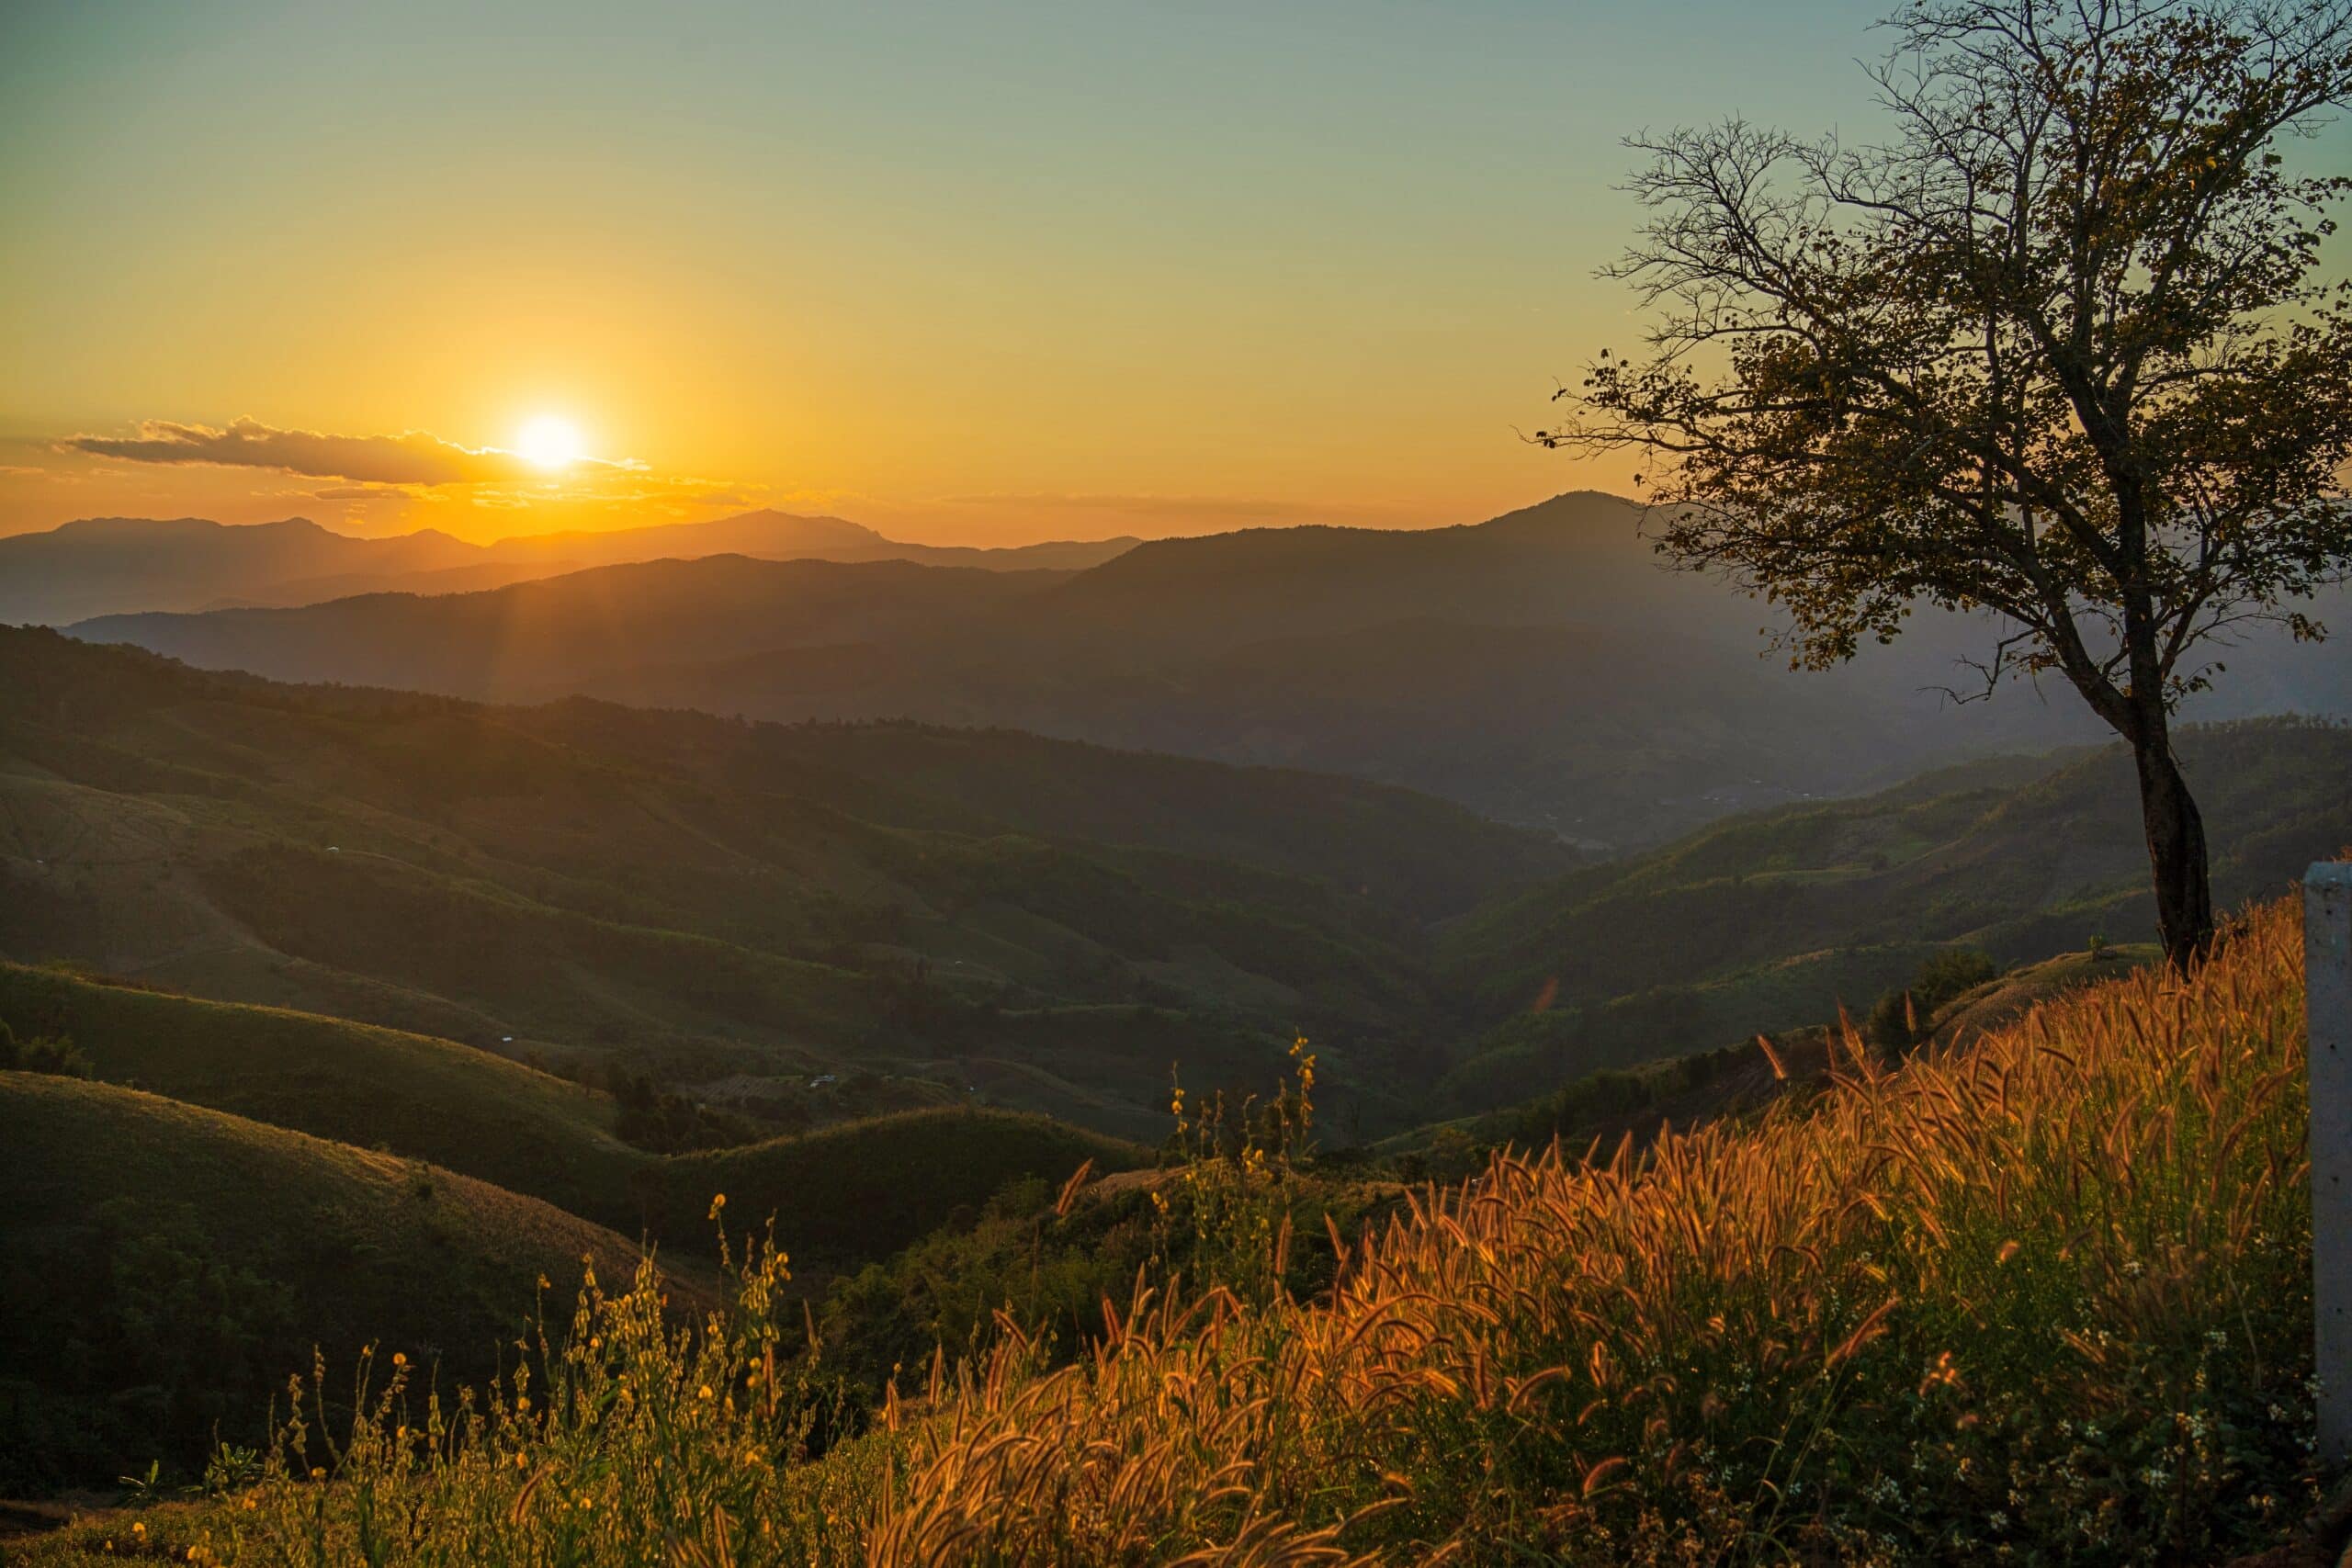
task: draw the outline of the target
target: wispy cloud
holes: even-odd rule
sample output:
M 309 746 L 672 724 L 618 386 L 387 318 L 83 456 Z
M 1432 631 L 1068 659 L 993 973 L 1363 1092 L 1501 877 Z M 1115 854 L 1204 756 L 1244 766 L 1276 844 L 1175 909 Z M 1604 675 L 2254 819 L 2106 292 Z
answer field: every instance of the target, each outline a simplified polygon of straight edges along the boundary
M 354 502 L 403 501 L 414 498 L 414 491 L 401 485 L 346 485 L 327 487 L 307 492 L 312 499 Z
M 425 433 L 350 435 L 272 427 L 251 418 L 240 418 L 224 428 L 163 421 L 144 421 L 131 436 L 77 434 L 56 443 L 59 450 L 142 463 L 251 468 L 369 485 L 422 486 L 545 481 L 547 471 L 513 453 L 495 448 L 469 448 Z M 637 465 L 583 458 L 575 467 L 589 470 L 632 470 Z

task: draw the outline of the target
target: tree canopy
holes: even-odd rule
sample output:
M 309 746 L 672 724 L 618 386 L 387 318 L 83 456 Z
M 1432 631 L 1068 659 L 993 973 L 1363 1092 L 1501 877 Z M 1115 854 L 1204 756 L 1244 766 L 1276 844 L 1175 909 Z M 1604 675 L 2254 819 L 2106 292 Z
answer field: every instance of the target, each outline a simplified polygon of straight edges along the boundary
M 1650 214 L 1630 253 L 1609 272 L 1638 289 L 1655 321 L 1644 355 L 1600 357 L 1566 396 L 1577 409 L 1539 440 L 1573 450 L 1648 449 L 1657 543 L 1687 567 L 1718 570 L 1784 607 L 1792 661 L 1822 668 L 1895 634 L 1918 605 L 1991 613 L 1984 651 L 1955 697 L 1987 696 L 2006 676 L 2057 671 L 2138 753 L 2166 944 L 2183 957 L 2210 934 L 2201 828 L 2169 757 L 2168 715 L 2222 668 L 2222 650 L 2249 623 L 2279 622 L 2301 638 L 2324 635 L 2303 601 L 2352 564 L 2352 527 L 2340 477 L 2352 450 L 2352 282 L 2327 278 L 2321 253 L 2352 175 L 2300 167 L 2291 153 L 2352 91 L 2352 5 L 2287 0 L 1920 0 L 1887 21 L 1894 44 L 1871 72 L 1892 133 L 1871 142 L 1805 137 L 1738 120 L 1631 138 L 1648 160 L 1631 186 Z

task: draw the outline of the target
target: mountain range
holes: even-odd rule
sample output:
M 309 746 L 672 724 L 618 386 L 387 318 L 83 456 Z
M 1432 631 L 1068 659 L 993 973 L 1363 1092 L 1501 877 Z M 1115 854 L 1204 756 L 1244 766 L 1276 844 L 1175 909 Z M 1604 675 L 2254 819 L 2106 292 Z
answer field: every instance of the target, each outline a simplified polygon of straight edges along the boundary
M 392 592 L 434 594 L 477 591 L 600 565 L 733 554 L 768 559 L 903 560 L 995 570 L 1077 570 L 1110 558 L 1136 542 L 1127 538 L 990 549 L 904 544 L 845 519 L 761 510 L 714 521 L 509 537 L 478 546 L 434 529 L 379 538 L 348 536 L 300 517 L 255 525 L 226 525 L 201 519 L 91 518 L 42 532 L 0 537 L 0 624 L 61 625 L 95 616 L 145 610 L 194 611 L 248 605 L 300 605 L 357 594 Z
M 278 680 L 396 686 L 499 702 L 537 703 L 569 694 L 785 721 L 908 717 L 943 725 L 992 727 L 1242 763 L 1291 765 L 1411 787 L 1607 853 L 1659 841 L 1734 810 L 1881 787 L 1964 757 L 2103 739 L 2070 692 L 2009 687 L 1989 701 L 1955 702 L 1996 631 L 1982 620 L 1922 610 L 1902 637 L 1826 674 L 1791 672 L 1758 633 L 1772 613 L 1703 577 L 1664 570 L 1644 537 L 1639 507 L 1584 491 L 1474 525 L 1412 531 L 1302 526 L 1147 542 L 1079 570 L 1048 552 L 990 561 L 993 570 L 920 560 L 766 560 L 730 556 L 606 566 L 472 593 L 361 595 L 299 607 L 105 616 L 74 624 L 74 637 L 138 645 L 204 668 L 245 670 Z M 2352 666 L 2280 636 L 2230 649 L 2228 672 L 2187 716 L 2352 713 Z

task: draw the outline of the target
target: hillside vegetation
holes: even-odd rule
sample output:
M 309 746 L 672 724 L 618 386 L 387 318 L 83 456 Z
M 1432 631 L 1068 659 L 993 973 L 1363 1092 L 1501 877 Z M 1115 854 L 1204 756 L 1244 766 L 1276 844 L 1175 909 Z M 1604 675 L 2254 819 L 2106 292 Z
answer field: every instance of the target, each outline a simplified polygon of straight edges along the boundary
M 1890 1071 L 1852 1036 L 1823 1096 L 1586 1164 L 1560 1154 L 1503 1159 L 1346 1245 L 1337 1283 L 1306 1302 L 1278 1285 L 1285 1234 L 1255 1227 L 1288 1177 L 1283 1163 L 1195 1164 L 1190 1177 L 1232 1194 L 1235 1235 L 1262 1239 L 1261 1265 L 1105 1308 L 1109 1337 L 1078 1364 L 1054 1369 L 1018 1334 L 903 1391 L 872 1432 L 813 1453 L 806 1375 L 768 1352 L 792 1334 L 774 1314 L 775 1259 L 743 1264 L 735 1314 L 685 1348 L 660 1336 L 642 1295 L 583 1298 L 572 1328 L 532 1374 L 536 1405 L 494 1392 L 479 1424 L 401 1425 L 418 1416 L 396 1391 L 330 1454 L 306 1432 L 263 1479 L 210 1505 L 142 1518 L 142 1540 L 228 1561 L 424 1562 L 483 1551 L 512 1562 L 684 1553 L 689 1561 L 1253 1562 L 1939 1560 L 2212 1561 L 2276 1539 L 2312 1503 L 2300 928 L 2290 905 L 2259 909 L 2190 983 L 2146 970 L 2064 997 L 1960 1052 L 1933 1046 Z M 129 1528 L 120 1518 L 50 1542 L 40 1560 L 67 1562 Z
M 614 1099 L 486 1052 L 444 1040 L 285 1010 L 228 1004 L 103 983 L 53 970 L 0 963 L 0 1018 L 20 1036 L 72 1039 L 96 1078 L 361 1148 L 384 1147 L 529 1195 L 635 1235 L 638 1211 L 628 1178 L 646 1157 L 616 1136 Z
M 1820 1021 L 1844 1005 L 1856 1019 L 1940 951 L 1979 949 L 2007 967 L 2091 944 L 2139 942 L 2154 930 L 2128 755 L 2113 746 L 2030 760 L 2004 759 L 1928 775 L 1876 795 L 1745 815 L 1640 856 L 1571 872 L 1518 897 L 1499 900 L 1447 928 L 1439 972 L 1497 1020 L 1452 1070 L 1444 1088 L 1449 1109 L 1473 1111 L 1524 1097 L 1528 1087 Z M 2217 897 L 2225 906 L 2277 894 L 2316 859 L 2352 844 L 2352 728 L 2286 720 L 2192 728 L 2177 737 L 2182 763 L 2205 807 Z
M 1978 761 L 1871 796 L 1744 815 L 1638 857 L 1582 867 L 1563 845 L 1408 792 L 1295 772 L 1238 768 L 998 732 L 904 725 L 755 725 L 580 701 L 508 709 L 394 693 L 285 688 L 34 633 L 0 634 L 0 957 L 73 964 L 208 998 L 299 1010 L 457 1042 L 601 1084 L 641 1075 L 660 1092 L 778 1134 L 896 1109 L 973 1103 L 1042 1112 L 1118 1138 L 1156 1139 L 1171 1065 L 1197 1087 L 1260 1088 L 1295 1032 L 1317 1041 L 1333 1136 L 1370 1142 L 1424 1122 L 1510 1106 L 1588 1076 L 1860 1011 L 1939 951 L 1980 947 L 2006 964 L 2148 933 L 2143 850 L 2117 750 Z M 2179 748 L 2204 800 L 2222 897 L 2257 897 L 2352 840 L 2352 739 L 2319 725 L 2266 721 L 2185 731 Z M 609 1183 L 581 1203 L 616 1222 Z
M 21 1037 L 70 1039 L 95 1078 L 351 1146 L 444 1167 L 637 1236 L 699 1251 L 711 1194 L 734 1193 L 739 1216 L 776 1217 L 778 1237 L 821 1270 L 884 1257 L 1015 1180 L 1061 1179 L 1090 1160 L 1105 1172 L 1141 1163 L 1141 1148 L 1037 1116 L 958 1106 L 876 1116 L 699 1153 L 662 1155 L 632 1146 L 616 1136 L 614 1098 L 462 1044 L 288 1010 L 216 1003 L 13 964 L 0 964 L 0 1020 Z
M 528 1316 L 536 1279 L 575 1280 L 586 1257 L 609 1275 L 625 1278 L 639 1253 L 634 1242 L 541 1202 L 416 1160 L 363 1150 L 119 1087 L 21 1073 L 0 1073 L 0 1295 L 8 1326 L 0 1337 L 0 1483 L 12 1491 L 97 1479 L 132 1456 L 200 1459 L 215 1438 L 251 1446 L 266 1441 L 271 1392 L 309 1367 L 313 1348 L 343 1367 L 368 1342 L 472 1381 L 490 1375 Z
M 1040 1117 L 958 1107 L 871 1117 L 700 1154 L 663 1156 L 620 1141 L 614 1098 L 454 1043 L 285 1010 L 216 1003 L 0 964 L 0 1023 L 20 1041 L 70 1042 L 70 1060 L 103 1082 L 0 1073 L 0 1222 L 10 1240 L 0 1292 L 11 1349 L 0 1352 L 0 1451 L 38 1457 L 0 1467 L 0 1486 L 16 1491 L 98 1483 L 157 1460 L 183 1475 L 200 1470 L 214 1424 L 248 1447 L 265 1434 L 259 1408 L 282 1378 L 307 1371 L 313 1346 L 343 1358 L 374 1337 L 413 1356 L 446 1349 L 452 1372 L 478 1381 L 498 1362 L 489 1349 L 522 1324 L 535 1278 L 570 1279 L 588 1251 L 611 1278 L 624 1278 L 646 1243 L 698 1281 L 707 1272 L 713 1197 L 727 1194 L 738 1223 L 764 1225 L 797 1258 L 804 1294 L 978 1213 L 1001 1191 L 1140 1165 L 1146 1151 Z
M 1423 797 L 1354 782 L 1114 753 L 1018 735 L 760 727 L 579 704 L 506 711 L 415 695 L 276 688 L 29 631 L 0 635 L 0 955 L 69 960 L 196 994 L 339 1016 L 580 1069 L 601 1064 L 703 1085 L 792 1128 L 839 1114 L 811 1080 L 863 1074 L 874 1106 L 983 1099 L 1149 1136 L 1171 1061 L 1208 1081 L 1261 1082 L 1297 1028 L 1332 1039 L 1340 1092 L 1365 1095 L 1374 1122 L 1408 1115 L 1396 1052 L 1445 1030 L 1427 969 L 1426 922 L 1572 863 L 1557 845 Z

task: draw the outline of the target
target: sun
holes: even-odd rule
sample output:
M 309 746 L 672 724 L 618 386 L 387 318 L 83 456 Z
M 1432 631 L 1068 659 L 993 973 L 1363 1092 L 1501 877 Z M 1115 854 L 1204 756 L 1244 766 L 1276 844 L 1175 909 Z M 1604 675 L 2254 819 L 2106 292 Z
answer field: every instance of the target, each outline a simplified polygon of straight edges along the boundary
M 517 433 L 514 450 L 517 455 L 536 466 L 551 470 L 567 468 L 585 455 L 584 442 L 576 425 L 555 414 L 539 414 L 527 421 Z

